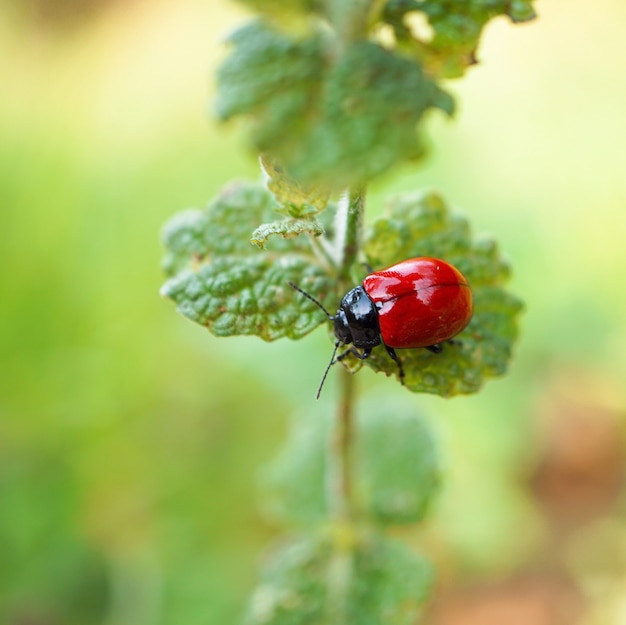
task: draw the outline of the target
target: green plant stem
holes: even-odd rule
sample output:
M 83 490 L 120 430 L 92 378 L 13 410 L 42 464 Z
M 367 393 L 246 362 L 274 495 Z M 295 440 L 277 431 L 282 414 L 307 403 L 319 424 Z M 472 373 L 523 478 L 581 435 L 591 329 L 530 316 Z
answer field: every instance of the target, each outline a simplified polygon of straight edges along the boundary
M 337 414 L 329 449 L 331 494 L 330 509 L 334 520 L 340 525 L 349 526 L 354 522 L 354 511 L 352 469 L 352 451 L 354 439 L 354 416 L 355 382 L 353 375 L 344 368 L 339 366 L 340 384 L 340 395 Z M 360 244 L 362 219 L 365 195 L 363 188 L 348 192 L 343 231 L 344 235 L 341 248 L 340 282 L 348 284 L 350 281 L 350 271 L 357 258 Z
M 346 286 L 351 282 L 350 273 L 352 267 L 356 261 L 360 247 L 361 239 L 362 220 L 365 202 L 365 189 L 359 188 L 348 193 L 347 203 L 347 207 L 345 215 L 345 231 L 342 246 L 340 274 L 340 279 Z
M 334 469 L 335 483 L 333 518 L 334 553 L 328 571 L 328 625 L 345 625 L 348 621 L 349 598 L 353 575 L 353 551 L 355 542 L 352 471 L 352 452 L 354 437 L 354 376 L 344 368 L 340 367 L 340 397 L 337 418 L 331 442 L 331 470 Z
M 329 505 L 334 531 L 335 552 L 329 569 L 328 582 L 329 601 L 328 612 L 329 623 L 333 625 L 345 625 L 348 618 L 348 609 L 353 567 L 353 551 L 355 543 L 355 510 L 353 480 L 353 455 L 355 428 L 355 377 L 347 370 L 340 365 L 340 394 L 336 418 L 332 432 L 329 449 L 329 476 L 330 496 Z M 343 207 L 341 229 L 343 240 L 339 242 L 341 263 L 339 269 L 340 282 L 345 285 L 350 282 L 350 271 L 357 258 L 360 246 L 362 217 L 364 208 L 364 192 L 360 189 L 349 192 Z
M 325 262 L 332 271 L 337 271 L 337 267 L 336 260 L 333 256 L 332 251 L 330 248 L 328 241 L 322 239 L 314 236 L 309 236 L 311 246 L 316 255 Z
M 331 482 L 331 508 L 334 552 L 328 570 L 327 584 L 328 596 L 327 617 L 329 625 L 345 625 L 348 620 L 348 605 L 353 573 L 354 523 L 352 469 L 352 446 L 354 438 L 354 376 L 344 368 L 340 366 L 340 398 L 337 417 L 332 433 L 329 450 L 329 466 Z
M 352 465 L 352 450 L 354 438 L 354 391 L 355 383 L 354 376 L 342 366 L 339 371 L 340 377 L 340 395 L 336 420 L 330 444 L 331 464 L 331 468 L 334 472 L 333 504 L 331 510 L 335 521 L 344 526 L 351 525 L 354 519 Z
M 352 449 L 354 441 L 354 376 L 343 367 L 339 367 L 340 383 L 340 395 L 335 425 L 330 446 L 331 469 L 334 477 L 333 499 L 330 509 L 335 520 L 344 525 L 351 525 L 354 519 L 354 508 L 352 482 Z M 349 191 L 345 214 L 344 235 L 341 250 L 340 282 L 350 283 L 350 270 L 356 261 L 361 241 L 361 226 L 365 201 L 365 194 L 363 189 Z
M 338 43 L 346 45 L 352 42 L 364 39 L 367 35 L 369 24 L 380 11 L 384 5 L 384 0 L 326 0 L 326 10 L 330 18 L 330 21 L 338 34 Z

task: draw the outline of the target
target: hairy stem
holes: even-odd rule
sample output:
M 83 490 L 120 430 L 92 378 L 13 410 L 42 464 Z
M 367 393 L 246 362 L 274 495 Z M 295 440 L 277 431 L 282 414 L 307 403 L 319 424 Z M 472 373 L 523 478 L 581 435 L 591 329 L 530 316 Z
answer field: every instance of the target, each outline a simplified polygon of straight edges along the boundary
M 342 367 L 340 371 L 340 381 L 341 395 L 338 407 L 337 432 L 337 453 L 341 459 L 340 472 L 341 496 L 343 503 L 342 517 L 350 522 L 354 516 L 353 503 L 352 462 L 352 449 L 354 438 L 354 413 L 355 379 L 352 374 Z
M 331 466 L 335 479 L 334 506 L 332 510 L 334 525 L 334 553 L 328 571 L 328 625 L 345 625 L 348 620 L 349 595 L 352 581 L 354 536 L 353 484 L 352 479 L 352 451 L 354 427 L 354 376 L 341 366 L 340 381 L 341 395 L 338 407 L 338 413 L 331 441 Z
M 347 209 L 345 215 L 345 226 L 344 237 L 342 243 L 341 256 L 340 279 L 344 282 L 350 284 L 350 271 L 357 258 L 360 247 L 362 222 L 365 200 L 365 194 L 364 189 L 360 189 L 350 190 L 347 197 Z
M 329 622 L 333 625 L 345 625 L 348 612 L 348 599 L 351 584 L 353 561 L 355 511 L 353 481 L 353 454 L 355 427 L 355 377 L 342 366 L 339 366 L 340 394 L 336 418 L 329 444 L 329 506 L 335 531 L 335 552 L 329 571 L 328 585 L 329 595 Z M 364 204 L 364 190 L 354 190 L 347 194 L 341 215 L 342 221 L 341 228 L 342 240 L 338 241 L 341 262 L 339 268 L 340 282 L 347 287 L 350 282 L 350 271 L 358 256 L 361 236 L 361 227 Z
M 329 451 L 330 487 L 330 509 L 334 521 L 344 527 L 351 524 L 354 516 L 353 503 L 352 456 L 352 448 L 354 437 L 354 389 L 355 385 L 354 376 L 341 366 L 340 371 L 340 397 L 338 405 L 337 417 L 331 434 Z
M 355 383 L 353 375 L 341 366 L 339 370 L 340 378 L 340 395 L 337 414 L 331 438 L 329 452 L 329 464 L 330 508 L 332 516 L 337 523 L 344 526 L 351 525 L 354 517 L 354 510 L 352 480 L 352 451 L 354 435 L 354 415 Z M 350 283 L 350 271 L 357 258 L 360 244 L 362 218 L 364 207 L 364 190 L 350 190 L 346 197 L 342 216 L 344 221 L 341 231 L 343 236 L 340 242 L 341 262 L 339 269 L 340 282 L 347 288 Z

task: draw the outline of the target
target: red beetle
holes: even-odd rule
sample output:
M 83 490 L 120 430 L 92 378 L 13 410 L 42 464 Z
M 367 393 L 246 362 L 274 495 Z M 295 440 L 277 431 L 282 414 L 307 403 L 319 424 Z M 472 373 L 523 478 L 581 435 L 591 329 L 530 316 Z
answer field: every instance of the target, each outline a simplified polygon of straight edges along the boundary
M 394 349 L 415 348 L 425 348 L 438 354 L 441 350 L 443 343 L 453 338 L 468 325 L 473 313 L 472 293 L 467 280 L 460 271 L 446 261 L 429 257 L 419 257 L 403 261 L 395 265 L 368 275 L 360 286 L 355 287 L 344 296 L 335 315 L 331 315 L 317 300 L 294 284 L 289 284 L 320 307 L 334 324 L 336 340 L 334 351 L 317 393 L 318 398 L 330 366 L 351 353 L 362 360 L 369 357 L 374 347 L 382 343 L 388 353 L 398 366 L 400 379 L 403 384 L 404 370 Z M 335 359 L 336 350 L 342 344 L 352 346 Z

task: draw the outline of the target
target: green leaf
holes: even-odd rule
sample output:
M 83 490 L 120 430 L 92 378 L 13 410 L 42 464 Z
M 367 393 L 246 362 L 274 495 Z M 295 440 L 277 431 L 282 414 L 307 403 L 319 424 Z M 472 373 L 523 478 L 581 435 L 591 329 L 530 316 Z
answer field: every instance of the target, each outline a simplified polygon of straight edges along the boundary
M 188 266 L 194 261 L 201 262 L 211 244 L 205 239 L 211 235 L 211 230 L 209 226 L 207 213 L 197 209 L 190 209 L 178 213 L 168 221 L 164 228 L 162 237 L 166 248 L 166 253 L 163 260 L 163 268 L 167 275 L 173 275 L 182 269 Z
M 247 120 L 249 141 L 254 150 L 272 156 L 296 179 L 333 191 L 363 185 L 399 162 L 422 157 L 425 150 L 419 138 L 425 113 L 435 108 L 452 115 L 454 108 L 453 98 L 438 85 L 437 79 L 461 76 L 476 60 L 476 53 L 485 23 L 499 15 L 507 15 L 516 22 L 533 18 L 532 0 L 408 0 L 368 1 L 359 5 L 301 0 L 287 4 L 272 0 L 248 0 L 264 17 L 237 30 L 230 38 L 231 52 L 218 70 L 216 108 L 218 118 L 225 120 L 240 116 Z M 391 27 L 394 32 L 393 42 L 380 45 L 380 33 Z
M 527 21 L 535 17 L 532 0 L 388 0 L 382 14 L 383 20 L 393 27 L 399 48 L 411 53 L 423 63 L 429 75 L 444 78 L 455 78 L 463 75 L 468 67 L 476 63 L 476 53 L 484 26 L 490 20 L 499 15 L 507 15 L 515 22 Z M 425 16 L 431 29 L 425 29 L 416 16 Z M 420 28 L 413 25 L 420 23 Z
M 161 293 L 175 302 L 179 311 L 188 318 L 206 327 L 216 336 L 256 335 L 267 341 L 282 337 L 299 338 L 326 320 L 318 308 L 288 286 L 288 281 L 292 281 L 323 299 L 335 286 L 305 240 L 286 241 L 275 237 L 268 243 L 269 251 L 261 251 L 249 243 L 250 232 L 274 214 L 275 205 L 268 191 L 259 185 L 238 184 L 227 187 L 204 211 L 192 210 L 177 215 L 166 224 L 163 237 L 166 248 L 164 266 L 171 277 L 162 288 Z
M 398 525 L 420 522 L 437 489 L 439 478 L 438 460 L 430 430 L 417 414 L 412 403 L 396 399 L 369 397 L 358 407 L 355 438 L 354 473 L 354 489 L 357 506 L 363 519 L 382 525 Z M 322 411 L 295 419 L 285 445 L 276 458 L 263 469 L 261 476 L 263 491 L 262 503 L 268 516 L 287 524 L 307 526 L 323 523 L 329 514 L 326 499 L 328 475 L 327 451 L 331 434 L 331 423 Z
M 268 238 L 274 235 L 279 235 L 284 238 L 292 238 L 304 233 L 314 236 L 319 236 L 324 233 L 324 229 L 317 221 L 309 219 L 287 219 L 260 225 L 253 233 L 251 238 L 251 242 L 261 248 L 264 248 Z
M 329 188 L 343 188 L 361 185 L 399 161 L 419 157 L 423 152 L 423 146 L 418 142 L 417 124 L 428 109 L 438 108 L 451 115 L 454 108 L 452 98 L 426 77 L 419 65 L 370 42 L 359 42 L 347 47 L 344 53 L 326 74 L 323 93 L 319 104 L 319 114 L 301 136 L 291 135 L 272 148 L 294 177 L 314 181 Z
M 269 518 L 287 525 L 308 526 L 324 522 L 329 517 L 326 499 L 327 451 L 330 434 L 330 422 L 326 413 L 321 409 L 293 419 L 289 433 L 284 445 L 275 458 L 261 469 L 259 475 L 262 496 L 259 501 L 263 511 Z
M 439 484 L 439 465 L 434 442 L 428 426 L 416 413 L 414 404 L 394 398 L 371 398 L 361 406 L 362 414 L 359 418 L 355 446 L 356 472 L 359 476 L 360 500 L 369 517 L 381 524 L 394 525 L 418 522 L 422 520 Z
M 397 540 L 377 538 L 357 551 L 355 560 L 351 587 L 348 622 L 357 625 L 414 625 L 422 611 L 422 607 L 430 591 L 434 577 L 432 567 L 427 560 L 411 551 L 407 546 Z
M 432 584 L 433 575 L 431 565 L 422 557 L 412 552 L 404 545 L 396 541 L 376 536 L 361 537 L 353 551 L 335 546 L 327 539 L 315 537 L 300 538 L 278 548 L 266 562 L 259 585 L 253 594 L 245 621 L 245 625 L 331 625 L 338 623 L 345 625 L 414 625 Z
M 470 323 L 453 344 L 445 344 L 441 354 L 433 354 L 424 349 L 397 350 L 406 374 L 405 386 L 415 392 L 427 392 L 445 396 L 478 391 L 485 379 L 505 373 L 511 356 L 512 345 L 517 336 L 517 318 L 522 309 L 521 301 L 503 289 L 509 274 L 509 267 L 502 259 L 495 243 L 488 240 L 473 241 L 467 221 L 450 213 L 442 199 L 435 193 L 423 195 L 412 194 L 396 197 L 389 203 L 387 216 L 375 221 L 367 235 L 364 247 L 369 263 L 375 268 L 382 268 L 408 258 L 419 256 L 434 256 L 452 263 L 466 276 L 472 289 L 474 300 L 474 314 Z M 383 350 L 376 350 L 364 363 L 376 370 L 397 376 L 397 368 Z M 360 365 L 351 356 L 347 364 L 351 367 Z
M 209 261 L 211 257 L 226 256 L 246 256 L 255 253 L 249 242 L 250 234 L 260 223 L 274 218 L 275 205 L 269 193 L 259 185 L 244 183 L 235 183 L 226 186 L 205 210 L 191 209 L 178 213 L 165 224 L 162 237 L 166 250 L 164 261 L 164 268 L 169 275 L 173 275 L 187 268 L 197 268 L 199 264 Z M 288 251 L 291 246 L 280 245 L 278 241 L 276 249 Z
M 267 155 L 261 155 L 260 160 L 263 169 L 268 178 L 267 186 L 277 202 L 280 206 L 279 212 L 293 218 L 310 217 L 324 210 L 328 204 L 330 193 L 314 186 L 305 186 L 298 182 L 292 177 L 277 163 Z
M 303 538 L 282 546 L 269 556 L 265 563 L 261 577 L 261 582 L 252 595 L 247 614 L 244 620 L 245 625 L 322 625 L 325 619 L 327 570 L 331 556 L 330 545 L 313 538 Z
M 437 108 L 449 114 L 453 111 L 453 99 L 425 75 L 419 63 L 388 50 L 373 42 L 359 41 L 344 47 L 341 54 L 331 32 L 314 32 L 305 36 L 291 36 L 257 20 L 231 36 L 232 51 L 218 72 L 217 113 L 222 120 L 243 114 L 250 123 L 249 131 L 252 147 L 278 161 L 293 178 L 328 191 L 363 184 L 400 161 L 421 156 L 423 148 L 418 139 L 417 124 L 429 109 Z
M 226 120 L 238 115 L 248 115 L 251 123 L 250 132 L 253 145 L 258 152 L 273 149 L 277 142 L 284 141 L 297 143 L 296 139 L 309 125 L 308 119 L 313 105 L 318 99 L 326 64 L 322 34 L 316 33 L 303 37 L 292 37 L 276 30 L 260 20 L 252 22 L 237 30 L 229 39 L 232 50 L 217 72 L 217 87 L 216 112 L 219 119 Z

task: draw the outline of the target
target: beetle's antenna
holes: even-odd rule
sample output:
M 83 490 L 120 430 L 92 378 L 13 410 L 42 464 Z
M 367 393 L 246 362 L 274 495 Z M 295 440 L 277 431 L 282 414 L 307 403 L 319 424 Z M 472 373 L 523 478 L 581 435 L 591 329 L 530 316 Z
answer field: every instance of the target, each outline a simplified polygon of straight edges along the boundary
M 324 373 L 321 381 L 316 395 L 316 399 L 319 399 L 325 380 L 329 371 L 331 367 L 335 361 L 335 357 L 340 341 L 336 341 L 332 355 L 329 363 Z
M 319 301 L 292 282 L 290 280 L 288 283 L 290 287 L 297 291 L 314 303 L 325 313 L 329 320 L 333 321 L 334 318 Z M 328 373 L 335 360 L 336 353 L 340 344 L 339 339 L 335 343 L 334 349 L 330 360 L 325 370 L 316 395 L 316 399 L 319 399 L 320 395 Z
M 288 283 L 290 287 L 297 291 L 303 295 L 308 299 L 314 303 L 325 313 L 329 320 L 333 320 L 334 318 L 319 301 L 292 282 L 290 280 Z

